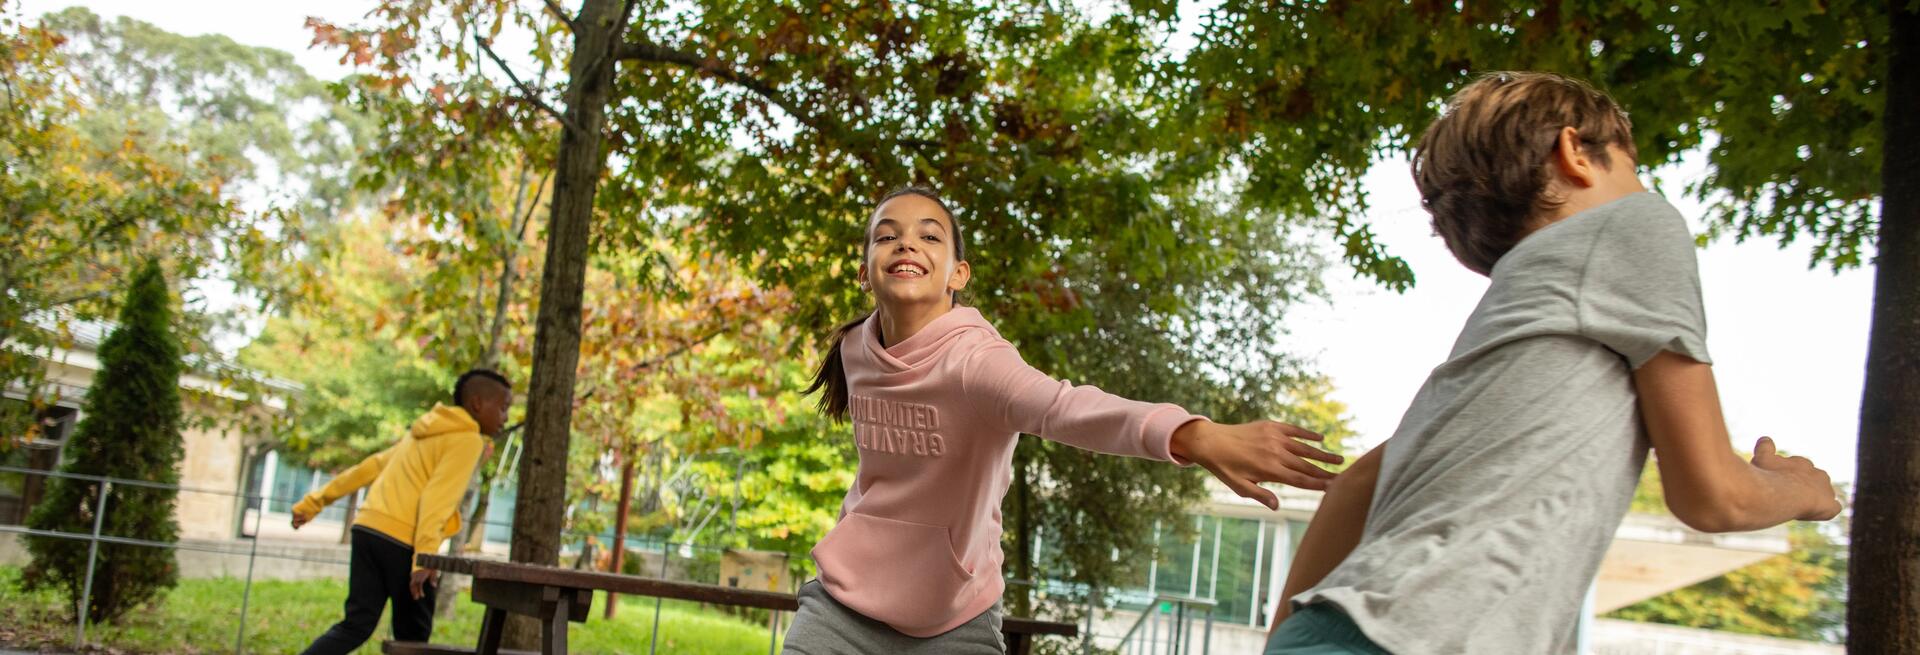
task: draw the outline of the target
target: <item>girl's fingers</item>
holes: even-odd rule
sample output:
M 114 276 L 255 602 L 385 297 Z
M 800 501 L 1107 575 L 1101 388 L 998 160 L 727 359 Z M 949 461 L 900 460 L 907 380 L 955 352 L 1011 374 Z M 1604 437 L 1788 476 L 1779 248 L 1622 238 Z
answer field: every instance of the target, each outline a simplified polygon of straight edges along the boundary
M 1307 476 L 1295 473 L 1282 477 L 1279 481 L 1290 486 L 1302 489 L 1323 491 L 1329 488 L 1331 480 Z
M 1255 500 L 1272 510 L 1278 510 L 1278 499 L 1274 493 L 1250 481 L 1242 479 L 1232 475 L 1229 479 L 1229 486 L 1241 496 Z
M 1337 454 L 1322 450 L 1294 440 L 1288 440 L 1286 447 L 1288 451 L 1300 456 L 1333 464 L 1339 464 L 1344 462 L 1344 457 Z
M 1275 467 L 1274 462 L 1270 462 L 1263 466 L 1259 467 L 1261 473 L 1272 481 L 1285 481 L 1284 475 L 1297 474 L 1320 479 L 1333 479 L 1337 474 L 1310 463 L 1298 457 L 1290 456 L 1282 456 Z
M 1275 421 L 1268 421 L 1272 424 L 1277 427 L 1283 436 L 1312 441 L 1324 441 L 1323 435 L 1291 424 Z

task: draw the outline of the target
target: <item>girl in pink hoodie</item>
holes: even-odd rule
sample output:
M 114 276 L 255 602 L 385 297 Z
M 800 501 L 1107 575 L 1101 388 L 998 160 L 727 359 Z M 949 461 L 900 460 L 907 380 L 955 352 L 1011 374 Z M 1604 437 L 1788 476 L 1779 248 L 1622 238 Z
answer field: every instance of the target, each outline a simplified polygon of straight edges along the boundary
M 931 191 L 910 187 L 884 197 L 870 219 L 858 284 L 877 301 L 874 312 L 839 329 L 809 392 L 824 390 L 820 408 L 833 419 L 851 420 L 860 461 L 856 479 L 844 500 L 839 522 L 813 550 L 820 576 L 800 590 L 800 607 L 785 641 L 787 653 L 1003 653 L 998 603 L 1003 593 L 1000 504 L 1010 482 L 1011 459 L 1019 434 L 1029 433 L 1092 451 L 1203 466 L 1236 492 L 1277 509 L 1277 498 L 1260 482 L 1280 482 L 1307 489 L 1324 489 L 1332 474 L 1306 461 L 1340 462 L 1341 458 L 1301 442 L 1322 437 L 1299 427 L 1271 421 L 1222 426 L 1172 405 L 1133 401 L 1052 378 L 1028 365 L 977 311 L 954 302 L 971 277 L 961 231 L 952 211 Z

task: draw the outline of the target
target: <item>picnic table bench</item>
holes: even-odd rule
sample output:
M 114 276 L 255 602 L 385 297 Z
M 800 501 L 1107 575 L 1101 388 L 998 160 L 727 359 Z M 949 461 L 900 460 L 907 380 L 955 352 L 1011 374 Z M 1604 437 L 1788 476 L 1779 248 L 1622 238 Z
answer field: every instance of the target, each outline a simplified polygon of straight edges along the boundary
M 517 652 L 500 649 L 507 612 L 531 617 L 542 623 L 541 654 L 552 655 L 568 653 L 567 624 L 586 622 L 595 591 L 677 599 L 704 603 L 790 612 L 798 610 L 797 596 L 790 594 L 573 569 L 454 556 L 424 554 L 415 556 L 421 568 L 471 575 L 473 600 L 486 607 L 478 642 L 474 649 L 412 642 L 384 642 L 382 651 L 393 655 L 434 655 L 446 653 L 478 653 L 482 655 Z M 1034 635 L 1077 635 L 1075 624 L 1006 617 L 1002 629 L 1010 654 L 1029 654 Z

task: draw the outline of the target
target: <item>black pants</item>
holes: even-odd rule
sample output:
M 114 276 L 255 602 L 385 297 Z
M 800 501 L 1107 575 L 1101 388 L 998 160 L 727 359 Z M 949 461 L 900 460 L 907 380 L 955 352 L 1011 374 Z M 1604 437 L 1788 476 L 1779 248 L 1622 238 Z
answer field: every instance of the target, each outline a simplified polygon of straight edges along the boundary
M 394 639 L 401 641 L 428 641 L 431 634 L 436 588 L 427 585 L 422 599 L 411 598 L 410 583 L 413 555 L 412 549 L 370 529 L 356 526 L 352 531 L 348 598 L 344 604 L 345 618 L 308 646 L 305 655 L 344 655 L 352 652 L 368 640 L 376 629 L 384 607 L 390 603 L 393 610 L 391 625 Z

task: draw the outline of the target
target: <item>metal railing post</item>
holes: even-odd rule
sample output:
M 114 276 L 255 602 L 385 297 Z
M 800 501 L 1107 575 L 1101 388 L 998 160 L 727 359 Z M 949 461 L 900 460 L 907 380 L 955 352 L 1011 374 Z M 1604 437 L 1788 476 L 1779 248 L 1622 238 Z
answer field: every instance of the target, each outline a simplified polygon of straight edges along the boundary
M 1175 655 L 1181 655 L 1186 652 L 1186 644 L 1188 620 L 1186 611 L 1187 607 L 1186 601 L 1179 601 L 1175 607 L 1174 623 L 1172 627 L 1173 638 L 1170 651 Z
M 1203 640 L 1202 655 L 1210 655 L 1211 639 L 1211 634 L 1214 622 L 1214 613 L 1210 607 L 1206 617 L 1205 630 Z
M 657 652 L 658 632 L 660 624 L 661 610 L 663 599 L 656 597 L 656 605 L 650 641 L 649 655 L 653 655 Z M 671 539 L 663 541 L 662 552 L 662 564 L 660 576 L 663 580 L 667 578 L 668 564 L 670 560 L 672 547 Z
M 775 655 L 778 641 L 779 610 L 770 610 L 769 647 L 768 655 Z
M 251 586 L 253 578 L 260 534 L 260 523 L 264 514 L 265 501 L 262 500 L 262 511 L 256 513 L 255 518 L 254 536 L 250 545 L 248 569 L 245 585 L 243 589 L 243 598 L 239 616 L 239 623 L 236 636 L 235 651 L 238 655 L 246 655 L 245 640 L 247 625 L 247 619 L 250 602 Z
M 1148 625 L 1148 638 L 1146 642 L 1150 653 L 1154 650 L 1154 646 L 1158 644 L 1158 636 L 1161 620 L 1161 602 L 1155 599 L 1149 607 L 1151 619 Z
M 86 629 L 88 624 L 90 599 L 98 553 L 105 506 L 112 486 L 112 482 L 103 482 L 100 487 L 100 491 L 96 505 L 94 522 L 90 540 L 87 570 L 83 587 L 83 594 L 79 603 L 79 616 L 76 648 L 84 648 L 86 641 Z

